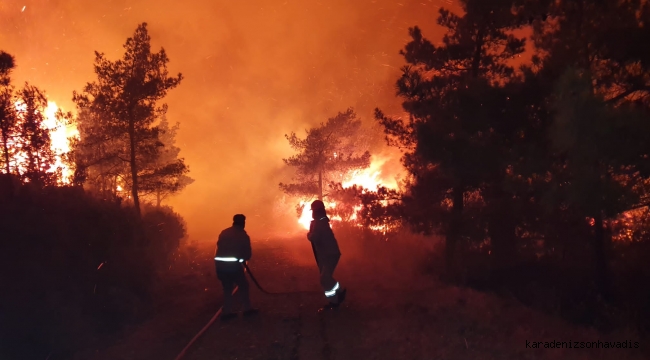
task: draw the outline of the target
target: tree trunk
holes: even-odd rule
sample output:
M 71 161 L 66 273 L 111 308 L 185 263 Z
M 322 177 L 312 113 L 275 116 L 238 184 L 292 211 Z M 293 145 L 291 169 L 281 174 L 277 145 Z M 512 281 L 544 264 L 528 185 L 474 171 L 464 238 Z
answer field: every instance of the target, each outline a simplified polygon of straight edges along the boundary
M 472 60 L 471 71 L 471 77 L 474 79 L 478 78 L 479 75 L 480 65 L 482 58 L 481 53 L 482 55 L 482 46 L 484 42 L 484 37 L 482 28 L 476 33 L 476 42 L 473 56 Z
M 580 43 L 581 47 L 578 51 L 578 63 L 582 68 L 586 69 L 590 69 L 589 43 L 582 38 L 583 36 L 582 27 L 584 23 L 585 10 L 584 7 L 584 0 L 578 0 L 577 3 L 578 10 L 577 11 L 577 19 L 575 23 L 576 27 L 576 37 Z M 584 52 L 580 55 L 579 52 Z
M 491 204 L 488 209 L 488 234 L 490 238 L 492 250 L 492 267 L 495 272 L 494 274 L 499 281 L 504 280 L 504 276 L 507 276 L 515 262 L 517 253 L 516 240 L 516 224 L 512 200 L 509 195 L 498 186 L 492 193 L 489 200 Z
M 100 176 L 99 175 L 100 183 L 100 187 L 99 191 L 102 197 L 106 199 L 107 193 L 106 177 L 104 174 L 103 163 L 100 162 L 99 166 L 99 170 Z
M 323 187 L 322 180 L 323 182 L 322 175 L 322 171 L 319 171 L 318 175 L 319 189 L 319 194 L 318 199 L 322 201 L 323 199 Z
M 129 119 L 129 124 L 130 151 L 130 164 L 132 180 L 132 192 L 133 202 L 138 218 L 142 217 L 141 216 L 140 206 L 138 194 L 138 180 L 137 175 L 136 152 L 135 125 L 133 119 Z
M 607 257 L 608 251 L 609 239 L 606 238 L 604 227 L 602 214 L 598 214 L 594 219 L 594 234 L 593 243 L 595 255 L 595 280 L 597 289 L 602 296 L 607 299 L 610 293 L 608 274 L 609 276 L 608 261 Z
M 9 137 L 5 134 L 3 134 L 3 141 L 4 155 L 5 159 L 4 159 L 6 170 L 7 175 L 11 174 L 10 169 L 10 162 L 8 145 L 8 141 L 7 137 Z
M 446 269 L 449 275 L 453 274 L 455 259 L 456 261 L 456 247 L 458 246 L 462 224 L 462 216 L 464 204 L 464 190 L 462 186 L 455 186 L 452 191 L 452 197 L 453 203 L 451 213 L 450 227 L 446 235 L 445 252 L 445 259 Z
M 160 208 L 161 202 L 161 195 L 160 190 L 157 190 L 156 193 L 156 207 L 159 208 Z

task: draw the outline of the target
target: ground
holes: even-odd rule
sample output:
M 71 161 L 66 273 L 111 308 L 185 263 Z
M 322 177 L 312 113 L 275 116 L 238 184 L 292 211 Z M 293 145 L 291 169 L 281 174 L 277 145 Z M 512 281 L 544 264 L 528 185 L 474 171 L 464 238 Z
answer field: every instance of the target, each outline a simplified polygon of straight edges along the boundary
M 648 355 L 647 342 L 624 332 L 602 334 L 529 309 L 515 301 L 471 290 L 443 285 L 432 276 L 426 276 L 416 265 L 419 253 L 387 243 L 377 243 L 363 250 L 343 247 L 343 257 L 335 276 L 348 290 L 347 300 L 341 308 L 321 315 L 316 310 L 326 302 L 319 289 L 318 276 L 308 242 L 304 239 L 265 239 L 254 242 L 254 256 L 249 265 L 263 287 L 272 292 L 307 291 L 299 294 L 266 295 L 251 285 L 251 299 L 262 312 L 254 318 L 239 318 L 227 323 L 216 321 L 189 349 L 183 358 L 187 360 L 228 359 L 289 359 L 293 360 L 376 359 L 643 359 Z M 111 346 L 92 349 L 77 354 L 77 359 L 174 359 L 220 308 L 221 292 L 211 260 L 215 244 L 205 244 L 192 253 L 181 256 L 175 270 L 170 269 L 167 282 L 160 288 L 156 315 L 152 320 L 129 329 Z M 592 342 L 603 341 L 628 342 L 639 349 L 588 349 Z M 584 342 L 582 348 L 544 349 L 553 340 L 567 343 Z

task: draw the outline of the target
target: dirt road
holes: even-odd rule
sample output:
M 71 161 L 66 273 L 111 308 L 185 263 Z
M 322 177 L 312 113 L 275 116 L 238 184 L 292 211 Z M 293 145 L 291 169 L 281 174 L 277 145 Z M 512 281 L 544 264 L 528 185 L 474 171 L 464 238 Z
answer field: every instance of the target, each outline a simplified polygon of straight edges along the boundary
M 303 241 L 269 241 L 255 242 L 253 260 L 250 265 L 260 283 L 270 291 L 313 290 L 312 294 L 265 295 L 252 286 L 251 294 L 254 304 L 262 310 L 260 315 L 247 319 L 241 317 L 225 324 L 218 321 L 192 346 L 184 358 L 188 360 L 229 359 L 299 359 L 303 360 L 368 359 L 644 359 L 643 353 L 650 344 L 638 342 L 639 349 L 587 349 L 598 341 L 638 341 L 625 334 L 600 334 L 594 330 L 576 326 L 526 308 L 516 302 L 470 290 L 444 286 L 433 279 L 420 275 L 404 255 L 391 250 L 368 253 L 365 257 L 344 257 L 335 276 L 349 289 L 346 304 L 336 311 L 320 314 L 316 311 L 325 302 L 318 285 L 318 277 L 308 245 Z M 190 273 L 178 274 L 173 286 L 167 289 L 154 319 L 129 331 L 128 336 L 110 348 L 80 355 L 85 359 L 173 359 L 212 316 L 221 304 L 221 294 L 210 258 L 214 248 L 206 246 L 197 253 Z M 553 341 L 564 342 L 563 348 L 543 348 Z M 576 342 L 583 342 L 582 348 L 575 348 Z

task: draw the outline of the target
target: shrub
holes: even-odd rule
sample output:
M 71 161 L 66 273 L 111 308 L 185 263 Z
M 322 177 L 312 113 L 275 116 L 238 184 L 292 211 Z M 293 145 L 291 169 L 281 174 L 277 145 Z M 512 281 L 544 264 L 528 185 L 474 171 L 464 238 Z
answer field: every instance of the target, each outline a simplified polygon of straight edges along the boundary
M 3 286 L 0 308 L 7 309 L 0 314 L 0 358 L 44 358 L 51 352 L 69 352 L 88 341 L 96 332 L 113 332 L 119 330 L 126 324 L 145 318 L 150 312 L 150 290 L 158 268 L 164 266 L 181 239 L 185 237 L 185 227 L 181 218 L 170 209 L 148 210 L 139 221 L 132 208 L 122 206 L 118 202 L 97 199 L 87 194 L 79 187 L 56 187 L 40 189 L 29 184 L 15 185 L 5 174 L 0 185 L 0 282 Z

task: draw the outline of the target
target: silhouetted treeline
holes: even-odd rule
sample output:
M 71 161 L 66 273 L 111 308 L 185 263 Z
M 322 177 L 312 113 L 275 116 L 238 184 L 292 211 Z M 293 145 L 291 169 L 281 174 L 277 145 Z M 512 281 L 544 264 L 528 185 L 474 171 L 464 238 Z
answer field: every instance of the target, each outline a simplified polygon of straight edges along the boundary
M 125 61 L 111 62 L 98 52 L 96 59 L 98 82 L 88 84 L 82 93 L 73 95 L 79 110 L 75 120 L 81 137 L 72 140 L 72 151 L 61 156 L 65 167 L 76 170 L 71 184 L 66 184 L 61 167 L 52 172 L 57 157 L 52 149 L 50 130 L 44 126 L 47 99 L 41 90 L 26 84 L 19 92 L 14 89 L 10 76 L 17 63 L 11 55 L 0 51 L 0 151 L 2 162 L 0 169 L 0 282 L 3 286 L 0 301 L 0 359 L 68 359 L 79 349 L 89 346 L 99 333 L 114 334 L 128 324 L 147 318 L 153 309 L 152 290 L 162 270 L 167 270 L 186 233 L 185 221 L 169 207 L 161 206 L 161 202 L 170 195 L 177 193 L 193 181 L 175 143 L 175 135 L 179 125 L 170 126 L 165 116 L 167 106 L 158 104 L 168 89 L 176 86 L 182 77 L 168 78 L 165 66 L 168 60 L 163 50 L 152 55 L 145 23 L 127 41 Z M 72 120 L 72 113 L 57 113 L 58 120 Z
M 424 234 L 438 233 L 445 236 L 446 277 L 467 284 L 506 290 L 528 301 L 579 320 L 602 324 L 621 318 L 620 311 L 639 325 L 650 325 L 650 292 L 644 284 L 650 283 L 647 195 L 650 188 L 650 56 L 647 45 L 650 38 L 650 4 L 643 1 L 596 0 L 554 1 L 462 0 L 465 13 L 458 15 L 441 8 L 437 22 L 448 30 L 439 46 L 427 40 L 418 26 L 408 30 L 412 39 L 401 52 L 406 63 L 397 82 L 397 93 L 409 118 L 393 118 L 376 109 L 376 118 L 384 127 L 389 144 L 405 149 L 403 162 L 410 174 L 403 194 L 383 189 L 375 193 L 358 194 L 364 204 L 364 217 L 369 224 L 388 222 L 403 223 Z M 518 67 L 514 65 L 523 54 L 526 41 L 534 42 L 533 60 Z M 516 35 L 525 26 L 533 29 L 530 40 Z
M 0 187 L 0 279 L 3 289 L 0 299 L 0 335 L 2 347 L 0 357 L 16 359 L 27 358 L 45 358 L 51 350 L 60 355 L 66 350 L 71 352 L 88 343 L 94 334 L 120 330 L 124 325 L 148 317 L 151 304 L 150 291 L 158 270 L 168 268 L 172 253 L 178 248 L 179 242 L 185 235 L 185 227 L 181 217 L 168 208 L 144 207 L 141 221 L 132 207 L 125 208 L 117 202 L 98 199 L 86 193 L 79 187 L 56 187 L 40 188 L 31 184 L 22 184 L 18 179 L 0 175 L 2 179 Z

